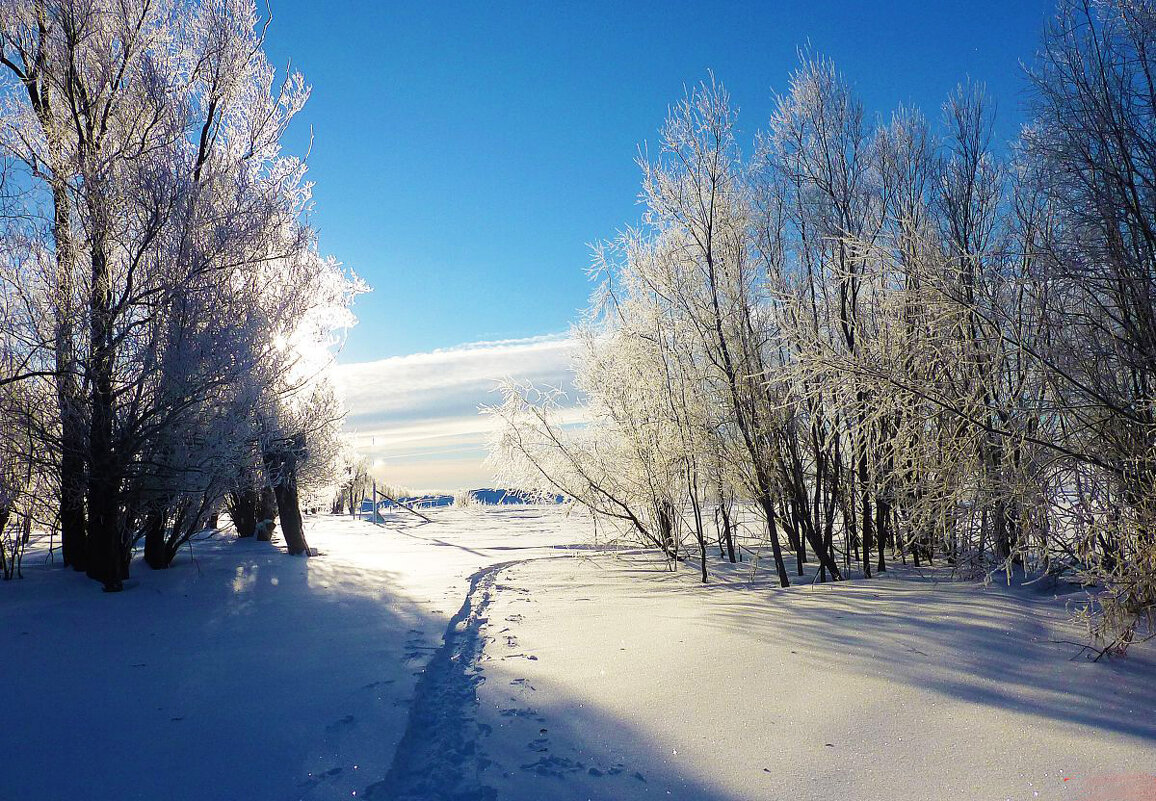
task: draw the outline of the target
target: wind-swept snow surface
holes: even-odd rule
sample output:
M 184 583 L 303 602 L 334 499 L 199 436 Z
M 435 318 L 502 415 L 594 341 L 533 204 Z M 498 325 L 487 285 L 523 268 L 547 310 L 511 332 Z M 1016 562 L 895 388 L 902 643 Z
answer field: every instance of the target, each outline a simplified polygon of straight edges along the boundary
M 589 521 L 554 508 L 436 509 L 431 525 L 398 510 L 385 527 L 326 516 L 310 520 L 309 537 L 323 555 L 309 560 L 289 558 L 267 544 L 223 538 L 197 545 L 168 572 L 139 571 L 129 593 L 102 595 L 85 579 L 26 561 L 26 581 L 0 585 L 0 669 L 7 685 L 0 738 L 2 799 L 327 799 L 367 797 L 392 801 L 630 799 L 1116 799 L 1156 799 L 1156 661 L 1145 645 L 1125 659 L 1092 664 L 1058 641 L 1080 639 L 1066 617 L 1064 588 L 1000 588 L 945 582 L 898 569 L 888 579 L 779 589 L 744 565 L 714 565 L 711 585 L 699 586 L 693 569 L 669 573 L 651 555 L 594 550 Z

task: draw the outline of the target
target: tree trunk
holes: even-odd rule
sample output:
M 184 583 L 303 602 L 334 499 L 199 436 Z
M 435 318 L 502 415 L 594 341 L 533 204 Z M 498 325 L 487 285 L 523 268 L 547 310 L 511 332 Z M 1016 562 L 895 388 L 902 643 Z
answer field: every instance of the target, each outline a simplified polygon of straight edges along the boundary
M 793 535 L 793 544 L 796 558 L 797 576 L 801 577 L 804 576 L 804 565 L 806 560 L 805 537 L 797 532 Z M 803 525 L 800 512 L 799 507 L 793 497 L 789 505 L 793 517 L 792 526 L 799 526 Z
M 701 507 L 696 490 L 696 483 L 691 481 L 691 486 L 690 499 L 695 521 L 697 539 L 699 543 L 700 557 L 701 580 L 704 584 L 708 582 L 707 561 L 707 545 Z
M 92 282 L 90 299 L 91 331 L 89 365 L 91 376 L 91 421 L 89 438 L 88 537 L 88 575 L 104 584 L 105 592 L 121 591 L 123 579 L 127 578 L 123 546 L 118 517 L 119 474 L 113 444 L 113 352 L 110 278 L 106 256 L 101 241 L 92 244 Z
M 878 553 L 877 571 L 881 573 L 886 571 L 885 552 L 885 547 L 887 543 L 888 522 L 890 518 L 890 504 L 881 497 L 876 497 L 876 534 Z
M 656 515 L 660 538 L 660 546 L 667 557 L 673 562 L 678 558 L 676 541 L 674 535 L 674 512 L 673 507 L 666 499 L 656 503 Z
M 169 565 L 169 561 L 166 557 L 165 528 L 165 514 L 161 512 L 154 512 L 146 519 L 144 560 L 152 569 L 166 569 Z
M 6 581 L 12 579 L 12 572 L 9 567 L 6 555 L 6 548 L 3 538 L 4 530 L 7 525 L 11 507 L 7 505 L 0 504 L 0 575 Z M 17 557 L 17 553 L 21 547 L 18 542 L 13 550 L 13 567 Z
M 86 570 L 86 527 L 84 501 L 86 491 L 85 458 L 87 447 L 84 416 L 74 348 L 73 314 L 71 310 L 73 257 L 70 221 L 71 202 L 67 189 L 59 179 L 54 178 L 52 191 L 54 207 L 53 235 L 56 252 L 56 290 L 58 301 L 54 323 L 54 367 L 57 403 L 61 427 L 59 477 L 59 515 L 63 563 L 79 570 Z
M 302 515 L 300 510 L 296 478 L 296 458 L 294 454 L 283 451 L 266 452 L 264 457 L 268 475 L 273 481 L 273 492 L 284 538 L 290 555 L 304 554 L 308 555 L 308 546 L 304 535 Z
M 266 484 L 262 486 L 258 496 L 257 517 L 259 521 L 268 520 L 272 522 L 276 521 L 278 514 L 278 506 L 275 494 L 274 489 Z
M 259 500 L 258 490 L 250 485 L 233 491 L 228 497 L 227 502 L 228 510 L 238 537 L 242 538 L 255 536 L 258 521 L 257 511 Z
M 791 586 L 785 566 L 777 531 L 776 516 L 773 499 L 765 495 L 759 498 L 767 521 L 768 531 L 772 546 L 772 551 L 781 587 Z
M 283 535 L 290 555 L 308 554 L 308 546 L 304 534 L 302 516 L 300 512 L 295 470 L 290 469 L 287 476 L 274 489 Z
M 725 503 L 720 506 L 723 525 L 723 532 L 729 560 L 732 564 L 736 562 L 736 556 L 732 523 Z

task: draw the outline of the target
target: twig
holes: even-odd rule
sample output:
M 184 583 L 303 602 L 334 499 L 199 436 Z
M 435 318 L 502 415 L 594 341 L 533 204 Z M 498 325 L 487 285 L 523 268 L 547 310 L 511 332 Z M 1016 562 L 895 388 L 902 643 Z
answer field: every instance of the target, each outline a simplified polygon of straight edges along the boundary
M 1089 651 L 1096 654 L 1095 658 L 1091 659 L 1092 662 L 1098 662 L 1101 658 L 1115 647 L 1119 643 L 1119 639 L 1103 649 L 1098 649 L 1087 643 L 1081 643 L 1065 640 L 1050 640 L 1050 642 L 1057 644 L 1065 644 L 1078 647 L 1080 650 L 1067 661 L 1073 661 L 1080 656 L 1086 651 Z
M 408 505 L 390 496 L 383 492 L 378 492 L 378 494 L 397 505 L 407 510 L 417 516 L 430 523 L 434 522 L 432 519 L 417 511 Z M 374 513 L 376 518 L 377 513 L 376 504 L 376 498 Z

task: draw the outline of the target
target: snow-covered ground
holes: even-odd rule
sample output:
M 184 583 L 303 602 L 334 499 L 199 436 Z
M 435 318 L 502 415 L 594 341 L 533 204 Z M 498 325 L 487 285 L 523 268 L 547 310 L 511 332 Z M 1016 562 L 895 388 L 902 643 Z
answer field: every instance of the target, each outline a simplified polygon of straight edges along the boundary
M 510 588 L 492 604 L 479 721 L 497 733 L 481 740 L 494 764 L 482 776 L 504 798 L 634 799 L 664 797 L 726 801 L 745 799 L 1156 799 L 1156 666 L 1150 650 L 1136 649 L 1127 660 L 1092 664 L 1057 639 L 1078 640 L 1060 599 L 1049 593 L 933 581 L 899 569 L 903 577 L 778 589 L 739 568 L 702 588 L 693 569 L 663 575 L 651 557 L 531 562 L 502 574 Z M 1105 792 L 1110 781 L 1132 786 L 1132 794 Z
M 726 801 L 742 799 L 1156 799 L 1156 662 L 1150 642 L 1121 659 L 1091 664 L 1063 641 L 1080 639 L 1067 617 L 1063 588 L 983 588 L 898 568 L 887 579 L 779 589 L 748 566 L 715 565 L 710 586 L 699 586 L 693 569 L 669 573 L 650 555 L 592 549 L 590 521 L 549 508 L 436 509 L 430 525 L 399 511 L 382 527 L 346 518 L 310 517 L 307 532 L 320 557 L 292 559 L 266 543 L 220 538 L 197 544 L 164 573 L 136 565 L 128 592 L 106 596 L 88 579 L 47 566 L 30 552 L 23 581 L 0 585 L 0 799 L 405 799 L 514 800 L 675 798 Z
M 347 799 L 386 776 L 406 726 L 415 684 L 467 594 L 470 574 L 491 563 L 553 553 L 553 546 L 586 540 L 582 525 L 542 510 L 510 508 L 493 515 L 484 510 L 438 510 L 438 524 L 428 525 L 400 510 L 388 519 L 392 527 L 326 516 L 305 519 L 310 543 L 322 553 L 318 558 L 291 558 L 268 543 L 226 537 L 194 545 L 167 571 L 155 572 L 138 562 L 126 592 L 108 595 L 83 575 L 45 566 L 36 550 L 25 557 L 25 580 L 0 583 L 0 797 L 4 801 L 94 801 L 106 799 Z

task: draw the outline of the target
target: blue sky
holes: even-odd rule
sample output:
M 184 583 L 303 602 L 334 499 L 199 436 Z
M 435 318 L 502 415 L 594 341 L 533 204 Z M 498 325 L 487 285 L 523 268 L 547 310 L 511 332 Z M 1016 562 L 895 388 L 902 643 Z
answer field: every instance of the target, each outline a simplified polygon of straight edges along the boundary
M 365 361 L 473 341 L 526 336 L 562 330 L 587 297 L 588 241 L 611 237 L 619 226 L 637 218 L 638 173 L 633 161 L 636 145 L 654 137 L 669 104 L 711 68 L 732 92 L 747 134 L 765 125 L 773 90 L 784 90 L 797 46 L 806 42 L 835 59 L 874 111 L 886 112 L 900 102 L 918 105 L 932 115 L 953 85 L 967 75 L 986 82 L 998 98 L 1003 133 L 1014 134 L 1022 88 L 1018 63 L 1031 57 L 1051 2 L 923 2 L 603 3 L 329 2 L 272 0 L 274 17 L 267 42 L 270 58 L 281 66 L 290 58 L 313 85 L 313 97 L 289 137 L 289 148 L 302 153 L 313 130 L 310 176 L 316 182 L 314 219 L 323 249 L 348 264 L 377 289 L 357 304 L 361 325 L 351 333 L 342 361 Z
M 1031 59 L 1052 0 L 944 2 L 640 2 L 536 3 L 398 2 L 366 3 L 272 0 L 274 18 L 266 41 L 270 59 L 282 67 L 289 59 L 314 87 L 311 101 L 288 135 L 287 148 L 301 154 L 312 140 L 309 177 L 316 182 L 314 222 L 324 251 L 347 263 L 376 289 L 357 302 L 358 324 L 339 360 L 348 365 L 454 348 L 464 343 L 506 341 L 564 332 L 588 296 L 589 242 L 607 238 L 638 217 L 636 147 L 654 138 L 669 105 L 711 69 L 732 93 L 744 137 L 766 125 L 774 91 L 784 91 L 800 44 L 834 59 L 873 112 L 886 114 L 899 103 L 919 106 L 932 117 L 954 84 L 967 77 L 986 83 L 999 102 L 999 135 L 1010 140 L 1020 124 L 1024 85 L 1020 63 Z M 474 414 L 478 400 L 460 399 L 463 414 Z M 504 344 L 502 369 L 518 369 Z M 483 359 L 487 349 L 472 346 L 470 359 Z

